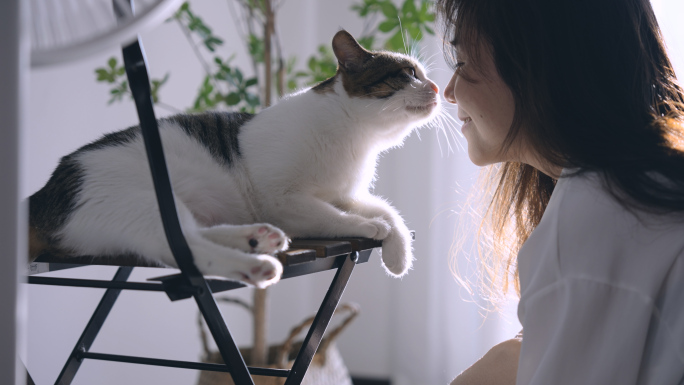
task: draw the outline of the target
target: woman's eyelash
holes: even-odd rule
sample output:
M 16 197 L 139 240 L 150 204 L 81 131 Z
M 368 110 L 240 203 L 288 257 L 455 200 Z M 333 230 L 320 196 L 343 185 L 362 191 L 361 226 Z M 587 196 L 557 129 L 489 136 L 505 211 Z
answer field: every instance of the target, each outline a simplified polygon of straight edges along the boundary
M 453 63 L 452 61 L 452 63 L 450 66 L 453 72 L 457 72 L 460 71 L 465 64 L 464 62 L 457 62 Z

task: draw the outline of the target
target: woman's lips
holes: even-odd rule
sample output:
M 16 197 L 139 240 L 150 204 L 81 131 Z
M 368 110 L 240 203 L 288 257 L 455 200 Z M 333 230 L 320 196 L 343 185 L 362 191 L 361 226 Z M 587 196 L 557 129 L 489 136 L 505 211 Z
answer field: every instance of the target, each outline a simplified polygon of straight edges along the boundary
M 462 123 L 461 128 L 462 132 L 472 121 L 472 118 L 468 117 L 466 117 L 462 119 L 460 118 L 458 119 L 462 120 L 463 124 Z

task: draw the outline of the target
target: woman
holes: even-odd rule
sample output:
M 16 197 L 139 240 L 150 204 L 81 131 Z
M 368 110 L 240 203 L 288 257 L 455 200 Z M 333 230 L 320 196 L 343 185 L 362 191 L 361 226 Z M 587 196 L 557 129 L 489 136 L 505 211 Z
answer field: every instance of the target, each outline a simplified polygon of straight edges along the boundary
M 499 265 L 515 271 L 520 294 L 519 315 L 525 336 L 502 343 L 454 380 L 453 384 L 684 384 L 684 94 L 677 81 L 648 0 L 437 0 L 437 8 L 444 31 L 446 55 L 453 59 L 454 75 L 444 91 L 447 101 L 457 104 L 470 159 L 477 165 L 499 165 L 490 181 L 495 191 L 485 216 L 491 226 Z

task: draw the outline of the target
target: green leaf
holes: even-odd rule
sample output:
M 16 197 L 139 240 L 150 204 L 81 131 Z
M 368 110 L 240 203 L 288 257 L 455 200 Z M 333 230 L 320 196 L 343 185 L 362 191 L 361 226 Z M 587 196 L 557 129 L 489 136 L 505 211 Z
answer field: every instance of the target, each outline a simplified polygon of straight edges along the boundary
M 402 7 L 402 13 L 407 17 L 413 14 L 417 11 L 414 1 L 415 0 L 405 0 Z
M 232 106 L 237 105 L 240 101 L 241 100 L 240 95 L 234 92 L 231 92 L 226 96 L 225 101 L 229 106 Z
M 297 57 L 296 56 L 292 56 L 290 57 L 289 57 L 286 63 L 286 71 L 287 73 L 291 73 L 293 70 L 295 66 L 297 61 Z
M 108 64 L 111 69 L 115 69 L 117 65 L 117 59 L 115 57 L 111 57 L 108 61 Z
M 378 27 L 379 30 L 386 33 L 391 31 L 395 28 L 399 26 L 399 23 L 397 19 L 392 19 L 384 21 Z
M 409 25 L 407 29 L 409 33 L 409 36 L 414 40 L 419 40 L 420 35 L 421 31 L 419 27 L 417 25 L 413 24 L 411 25 Z
M 153 79 L 151 82 L 151 95 L 153 100 L 156 104 L 159 100 L 159 91 L 161 87 L 165 84 L 169 77 L 169 76 L 168 72 L 161 80 L 157 79 Z
M 103 68 L 99 68 L 95 70 L 97 76 L 97 80 L 98 82 L 102 82 L 113 83 L 115 80 L 111 74 Z
M 263 40 L 257 37 L 256 35 L 250 34 L 248 38 L 248 50 L 253 59 L 257 63 L 264 63 L 264 44 Z
M 247 88 L 256 85 L 258 82 L 257 78 L 249 78 L 245 83 L 245 88 Z
M 219 38 L 214 36 L 210 36 L 204 40 L 204 43 L 207 48 L 208 49 L 212 52 L 214 52 L 217 46 L 219 46 L 223 44 L 223 40 Z
M 384 16 L 388 19 L 396 19 L 398 16 L 398 12 L 397 8 L 391 1 L 387 0 L 381 3 L 380 4 L 381 10 Z M 408 0 L 406 1 L 410 1 L 412 0 Z
M 404 51 L 404 42 L 401 31 L 397 31 L 385 44 L 386 48 L 393 51 L 402 52 Z
M 212 106 L 218 105 L 220 102 L 224 100 L 224 96 L 223 95 L 219 93 L 215 93 L 213 97 L 211 100 Z
M 290 79 L 289 81 L 288 79 L 287 85 L 288 91 L 292 91 L 298 88 L 297 84 L 295 80 Z
M 365 36 L 358 39 L 359 44 L 363 47 L 369 50 L 372 50 L 373 48 L 374 41 L 375 37 L 373 36 Z
M 256 107 L 260 105 L 260 101 L 258 95 L 247 93 L 245 97 L 246 102 L 252 107 Z
M 434 30 L 427 25 L 424 25 L 423 27 L 428 34 L 433 35 L 435 34 Z

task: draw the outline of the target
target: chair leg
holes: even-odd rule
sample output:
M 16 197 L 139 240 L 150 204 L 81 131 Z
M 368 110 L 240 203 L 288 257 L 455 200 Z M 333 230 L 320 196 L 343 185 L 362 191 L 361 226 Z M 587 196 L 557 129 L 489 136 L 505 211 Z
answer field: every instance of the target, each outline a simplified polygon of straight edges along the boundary
M 29 385 L 35 385 L 35 383 L 27 369 L 26 372 L 26 384 Z
M 70 355 L 55 383 L 57 385 L 67 385 L 72 382 L 81 364 L 82 360 L 80 354 L 88 351 L 110 312 L 122 289 L 107 289 L 101 300 Z M 120 267 L 117 271 L 112 281 L 126 281 L 132 272 L 133 267 Z
M 242 356 L 231 335 L 208 285 L 205 280 L 205 289 L 194 295 L 196 302 L 220 352 L 225 364 L 229 367 L 233 382 L 237 385 L 255 385 Z
M 25 364 L 23 364 L 24 370 L 25 368 L 26 378 L 26 385 L 35 385 L 35 383 L 32 378 Z
M 285 382 L 285 385 L 300 385 L 304 376 L 312 361 L 314 355 L 323 337 L 325 331 L 338 305 L 342 295 L 357 261 L 359 256 L 359 252 L 353 252 L 346 258 L 344 263 L 338 270 L 315 318 L 304 340 L 301 348 L 293 364 L 290 374 Z

